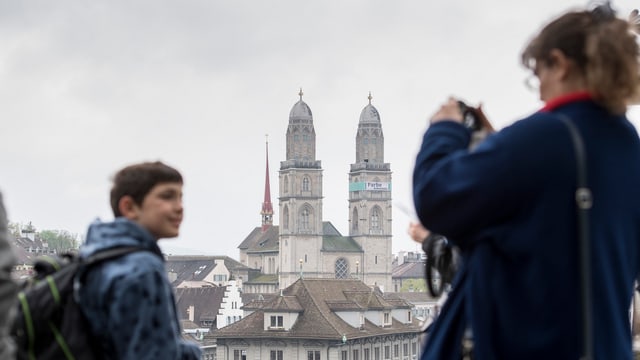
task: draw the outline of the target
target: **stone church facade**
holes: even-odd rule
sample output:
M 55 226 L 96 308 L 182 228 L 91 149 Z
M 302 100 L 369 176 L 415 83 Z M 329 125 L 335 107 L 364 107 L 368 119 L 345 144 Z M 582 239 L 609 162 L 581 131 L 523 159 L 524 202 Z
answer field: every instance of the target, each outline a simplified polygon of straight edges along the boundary
M 349 234 L 345 237 L 328 221 L 323 218 L 323 171 L 320 160 L 316 159 L 316 136 L 311 108 L 302 100 L 303 92 L 299 91 L 300 100 L 294 104 L 290 112 L 286 136 L 286 159 L 280 162 L 278 193 L 280 226 L 273 225 L 273 206 L 271 202 L 267 151 L 267 171 L 265 181 L 265 197 L 262 207 L 262 226 L 254 229 L 240 245 L 240 261 L 247 266 L 260 269 L 265 276 L 259 283 L 263 290 L 265 279 L 272 279 L 274 290 L 286 288 L 302 277 L 337 279 L 357 278 L 369 285 L 375 285 L 387 291 L 391 290 L 392 260 L 392 220 L 391 175 L 390 164 L 384 162 L 384 139 L 379 113 L 371 103 L 371 95 L 359 118 L 355 142 L 356 162 L 350 165 L 348 202 Z M 245 282 L 246 292 L 251 292 L 252 281 Z

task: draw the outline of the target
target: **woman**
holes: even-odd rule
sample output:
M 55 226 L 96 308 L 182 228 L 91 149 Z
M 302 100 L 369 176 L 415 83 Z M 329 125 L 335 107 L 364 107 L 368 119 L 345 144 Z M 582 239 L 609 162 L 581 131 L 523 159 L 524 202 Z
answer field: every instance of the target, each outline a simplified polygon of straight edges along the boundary
M 434 114 L 416 160 L 414 175 L 414 200 L 418 217 L 427 229 L 445 236 L 462 250 L 464 261 L 442 313 L 431 329 L 422 359 L 458 359 L 470 348 L 474 359 L 578 359 L 582 351 L 582 326 L 577 224 L 574 194 L 576 183 L 576 158 L 568 127 L 559 119 L 569 117 L 585 141 L 588 183 L 593 195 L 590 221 L 591 314 L 593 318 L 593 350 L 597 359 L 632 359 L 628 312 L 634 281 L 640 268 L 640 142 L 634 128 L 625 116 L 627 102 L 637 96 L 639 84 L 638 46 L 627 21 L 618 19 L 607 3 L 590 11 L 577 11 L 564 14 L 547 24 L 523 51 L 522 62 L 539 80 L 540 99 L 546 103 L 541 110 L 490 136 L 473 151 L 468 150 L 471 133 L 462 124 L 462 115 L 457 101 L 451 98 Z

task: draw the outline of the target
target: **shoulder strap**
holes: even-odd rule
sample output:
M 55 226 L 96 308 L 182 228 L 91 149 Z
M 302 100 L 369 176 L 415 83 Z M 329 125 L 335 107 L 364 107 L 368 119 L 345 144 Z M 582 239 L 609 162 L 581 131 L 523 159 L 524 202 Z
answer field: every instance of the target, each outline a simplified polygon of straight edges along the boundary
M 151 251 L 142 247 L 136 246 L 122 246 L 100 251 L 95 253 L 82 260 L 82 263 L 86 265 L 93 265 L 104 261 L 113 258 L 119 257 L 124 255 L 130 253 L 138 251 Z
M 559 118 L 567 127 L 570 133 L 576 157 L 577 175 L 575 198 L 577 214 L 577 221 L 579 241 L 579 258 L 580 262 L 582 310 L 583 324 L 583 349 L 582 360 L 590 360 L 594 359 L 593 350 L 593 323 L 592 314 L 590 250 L 589 227 L 589 211 L 592 206 L 592 195 L 587 183 L 587 176 L 586 153 L 583 139 L 575 125 L 568 116 L 558 113 Z

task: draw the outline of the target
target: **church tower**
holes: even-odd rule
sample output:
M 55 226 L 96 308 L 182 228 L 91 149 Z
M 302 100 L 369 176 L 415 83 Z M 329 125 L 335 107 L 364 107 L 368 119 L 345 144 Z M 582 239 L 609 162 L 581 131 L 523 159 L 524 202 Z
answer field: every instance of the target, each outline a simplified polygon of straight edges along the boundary
M 268 141 L 266 141 L 266 170 L 265 183 L 264 200 L 263 200 L 261 212 L 260 211 L 262 222 L 262 232 L 264 232 L 273 225 L 273 208 L 271 200 L 270 187 L 269 167 L 268 152 Z
M 360 270 L 364 282 L 370 285 L 375 284 L 382 287 L 386 291 L 391 291 L 392 259 L 392 212 L 391 175 L 390 164 L 384 162 L 384 139 L 379 112 L 371 103 L 372 98 L 369 92 L 369 104 L 364 107 L 360 115 L 356 139 L 356 162 L 350 165 L 349 180 L 349 234 L 362 248 L 364 252 L 363 259 Z
M 312 113 L 309 107 L 302 99 L 303 93 L 301 88 L 299 94 L 300 99 L 292 108 L 289 115 L 289 121 L 286 136 L 286 160 L 281 162 L 279 174 L 279 216 L 280 222 L 279 257 L 279 289 L 285 288 L 297 280 L 303 272 L 311 277 L 321 277 L 321 254 L 323 229 L 322 200 L 322 173 L 321 162 L 315 158 L 316 154 L 316 135 L 314 130 Z

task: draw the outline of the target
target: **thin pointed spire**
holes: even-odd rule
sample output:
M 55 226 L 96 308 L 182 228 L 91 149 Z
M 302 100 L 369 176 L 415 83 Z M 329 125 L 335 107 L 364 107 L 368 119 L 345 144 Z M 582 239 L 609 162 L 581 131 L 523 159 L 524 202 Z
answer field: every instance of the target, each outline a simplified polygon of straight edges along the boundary
M 273 208 L 271 200 L 270 189 L 269 169 L 268 154 L 268 134 L 265 134 L 266 148 L 266 165 L 265 186 L 264 199 L 263 201 L 261 214 L 262 218 L 262 232 L 266 231 L 273 223 Z
M 369 91 L 368 99 L 369 101 L 369 105 L 371 105 L 372 95 L 371 96 L 371 91 Z
M 303 92 L 301 87 L 300 87 L 298 95 L 299 95 L 300 99 L 300 101 L 302 101 L 302 97 L 304 93 Z

